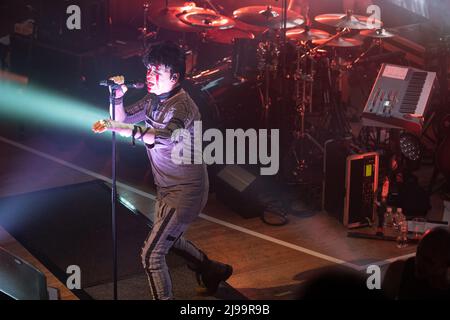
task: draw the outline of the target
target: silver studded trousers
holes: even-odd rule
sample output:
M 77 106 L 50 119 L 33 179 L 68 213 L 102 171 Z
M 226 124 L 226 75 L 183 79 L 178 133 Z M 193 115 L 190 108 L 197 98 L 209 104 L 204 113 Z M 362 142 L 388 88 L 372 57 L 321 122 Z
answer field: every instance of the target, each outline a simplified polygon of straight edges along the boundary
M 172 189 L 168 190 L 158 189 L 158 194 L 155 206 L 155 214 L 153 226 L 143 246 L 141 255 L 142 263 L 147 275 L 152 296 L 156 300 L 167 300 L 173 298 L 172 283 L 165 257 L 170 250 L 182 257 L 193 267 L 199 266 L 206 256 L 206 255 L 191 242 L 184 238 L 183 234 L 191 223 L 194 221 L 206 204 L 208 195 L 208 182 L 200 187 L 188 188 L 184 187 L 177 190 Z

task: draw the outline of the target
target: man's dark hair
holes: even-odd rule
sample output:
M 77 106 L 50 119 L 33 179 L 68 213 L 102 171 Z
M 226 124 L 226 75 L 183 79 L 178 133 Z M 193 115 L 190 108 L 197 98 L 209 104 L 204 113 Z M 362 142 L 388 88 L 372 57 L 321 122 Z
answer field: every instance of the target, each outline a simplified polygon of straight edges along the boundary
M 186 70 L 185 57 L 185 53 L 179 46 L 172 42 L 168 41 L 164 41 L 152 45 L 143 56 L 143 63 L 148 69 L 150 65 L 155 65 L 160 64 L 165 66 L 171 69 L 171 75 L 178 73 L 180 82 L 184 79 Z

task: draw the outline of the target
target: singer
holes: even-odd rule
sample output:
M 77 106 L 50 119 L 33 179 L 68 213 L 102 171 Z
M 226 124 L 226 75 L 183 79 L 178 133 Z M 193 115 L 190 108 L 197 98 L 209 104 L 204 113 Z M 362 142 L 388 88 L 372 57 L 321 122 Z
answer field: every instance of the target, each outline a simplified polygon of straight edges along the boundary
M 144 244 L 141 255 L 143 266 L 147 274 L 151 292 L 155 300 L 164 300 L 173 299 L 172 284 L 165 258 L 169 250 L 185 258 L 190 268 L 195 271 L 203 292 L 209 294 L 215 293 L 221 281 L 227 280 L 232 274 L 232 266 L 212 260 L 191 242 L 184 238 L 183 234 L 204 207 L 208 197 L 209 183 L 205 164 L 175 164 L 171 159 L 171 151 L 177 143 L 183 143 L 182 136 L 179 141 L 170 139 L 173 131 L 180 128 L 187 129 L 194 138 L 193 123 L 201 118 L 198 108 L 191 98 L 181 87 L 185 74 L 185 54 L 179 47 L 170 42 L 162 42 L 152 46 L 144 56 L 143 62 L 147 69 L 146 83 L 148 94 L 138 102 L 124 109 L 123 96 L 127 90 L 123 76 L 109 78 L 119 85 L 115 95 L 115 108 L 116 122 L 109 119 L 97 121 L 93 126 L 93 132 L 100 133 L 108 130 L 132 137 L 145 143 L 157 190 L 157 197 L 153 227 Z M 134 124 L 145 120 L 145 126 L 138 126 Z

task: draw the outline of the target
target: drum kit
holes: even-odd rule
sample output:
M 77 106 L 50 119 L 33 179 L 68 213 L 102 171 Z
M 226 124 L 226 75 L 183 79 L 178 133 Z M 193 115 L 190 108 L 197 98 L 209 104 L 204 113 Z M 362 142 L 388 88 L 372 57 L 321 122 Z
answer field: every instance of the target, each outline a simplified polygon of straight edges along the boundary
M 156 34 L 162 29 L 183 34 L 179 39 L 185 39 L 185 34 L 195 34 L 200 43 L 222 45 L 226 47 L 220 67 L 213 63 L 208 67 L 200 70 L 193 67 L 187 80 L 200 85 L 210 90 L 225 78 L 229 78 L 230 85 L 221 91 L 234 90 L 235 84 L 253 83 L 258 97 L 261 116 L 257 125 L 261 128 L 271 127 L 272 108 L 276 107 L 272 101 L 288 100 L 295 111 L 293 130 L 294 139 L 289 149 L 296 163 L 291 172 L 301 182 L 303 173 L 308 167 L 304 141 L 309 140 L 321 151 L 323 145 L 305 129 L 305 115 L 314 112 L 313 103 L 313 90 L 315 83 L 320 82 L 324 106 L 321 117 L 329 122 L 321 126 L 333 135 L 346 136 L 351 129 L 340 106 L 340 81 L 342 73 L 348 71 L 375 47 L 380 48 L 384 39 L 394 37 L 392 33 L 384 29 L 381 21 L 348 11 L 340 14 L 320 14 L 313 19 L 314 27 L 304 24 L 311 19 L 285 7 L 276 7 L 269 5 L 256 5 L 239 8 L 233 11 L 231 16 L 224 14 L 223 8 L 218 9 L 209 1 L 202 1 L 205 7 L 199 7 L 193 2 L 178 6 L 169 6 L 167 0 L 165 7 L 150 14 L 147 19 L 158 28 Z M 357 57 L 342 56 L 341 52 L 350 49 L 359 49 Z M 372 39 L 372 45 L 366 51 L 360 50 L 368 38 Z M 185 42 L 179 43 L 188 50 L 195 51 L 196 46 Z M 230 112 L 230 108 L 225 107 L 217 112 Z M 281 91 L 273 92 L 274 87 L 284 87 Z M 214 103 L 217 109 L 218 96 L 214 95 Z M 318 70 L 325 67 L 325 72 Z M 329 33 L 334 29 L 335 33 Z

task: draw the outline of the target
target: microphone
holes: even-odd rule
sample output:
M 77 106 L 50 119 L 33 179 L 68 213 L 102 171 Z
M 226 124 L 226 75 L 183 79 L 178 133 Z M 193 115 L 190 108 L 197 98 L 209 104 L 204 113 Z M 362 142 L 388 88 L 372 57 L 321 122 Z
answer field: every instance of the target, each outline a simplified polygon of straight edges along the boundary
M 121 87 L 123 85 L 124 85 L 128 88 L 143 89 L 145 86 L 145 84 L 141 82 L 131 81 L 126 81 L 122 84 L 118 84 L 116 83 L 112 80 L 103 80 L 99 82 L 100 87 L 101 86 L 109 86 L 113 88 L 113 89 Z

